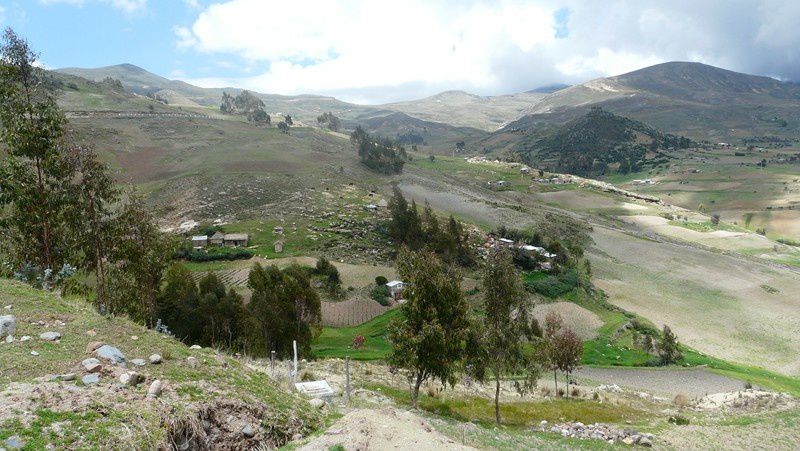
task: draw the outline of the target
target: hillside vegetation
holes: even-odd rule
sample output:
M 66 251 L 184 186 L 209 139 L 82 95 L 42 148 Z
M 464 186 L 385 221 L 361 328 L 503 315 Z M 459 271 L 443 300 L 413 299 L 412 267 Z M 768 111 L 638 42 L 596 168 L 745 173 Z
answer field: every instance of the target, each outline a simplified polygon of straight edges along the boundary
M 86 300 L 76 297 L 65 298 L 0 278 L 0 298 L 17 320 L 16 341 L 2 344 L 2 366 L 0 372 L 0 441 L 12 436 L 20 437 L 27 449 L 107 449 L 131 448 L 142 449 L 194 447 L 205 442 L 213 448 L 242 449 L 260 445 L 281 446 L 298 434 L 306 434 L 321 425 L 320 418 L 307 402 L 285 392 L 266 374 L 248 369 L 244 362 L 210 349 L 191 349 L 176 339 L 138 325 L 123 317 L 101 316 Z M 93 356 L 86 348 L 93 342 L 101 342 L 118 348 L 126 359 L 128 369 L 103 361 L 98 383 L 81 381 L 89 373 L 80 362 Z M 136 371 L 144 380 L 133 386 L 119 385 L 118 377 L 128 371 Z M 162 382 L 163 389 L 159 397 L 147 397 L 148 389 L 156 379 Z M 50 342 L 40 338 L 43 332 L 58 332 L 60 340 Z M 162 356 L 162 363 L 151 364 L 148 357 L 154 354 Z M 240 432 L 247 424 L 255 434 L 249 438 Z M 147 363 L 140 367 L 132 362 L 141 358 Z
M 529 134 L 522 139 L 517 151 L 526 162 L 547 167 L 552 170 L 580 175 L 600 175 L 610 172 L 610 166 L 614 166 L 613 170 L 625 173 L 632 171 L 636 172 L 665 160 L 659 149 L 676 148 L 686 148 L 693 144 L 689 139 L 661 132 L 643 123 L 596 108 L 584 116 L 557 127 L 541 135 Z

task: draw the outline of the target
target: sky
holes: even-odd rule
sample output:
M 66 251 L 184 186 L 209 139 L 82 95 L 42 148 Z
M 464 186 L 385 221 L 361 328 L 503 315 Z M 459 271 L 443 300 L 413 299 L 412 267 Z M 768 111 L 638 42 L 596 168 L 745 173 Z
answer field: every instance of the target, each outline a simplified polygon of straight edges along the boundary
M 372 104 L 420 98 L 447 90 L 462 90 L 481 95 L 497 95 L 524 91 L 555 83 L 573 84 L 669 61 L 696 61 L 741 72 L 800 82 L 800 1 L 770 0 L 532 0 L 528 1 L 432 0 L 279 0 L 0 0 L 0 26 L 9 26 L 28 39 L 46 67 L 98 67 L 129 62 L 167 78 L 183 80 L 204 87 L 241 87 L 265 93 L 331 95 L 347 101 Z

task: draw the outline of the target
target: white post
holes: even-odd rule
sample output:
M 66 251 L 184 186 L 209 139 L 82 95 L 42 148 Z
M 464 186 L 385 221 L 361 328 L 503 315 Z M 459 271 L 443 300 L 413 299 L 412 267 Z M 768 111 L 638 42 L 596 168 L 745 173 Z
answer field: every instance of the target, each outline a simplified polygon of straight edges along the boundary
M 297 344 L 296 340 L 293 340 L 293 344 L 294 362 L 294 375 L 296 376 L 298 373 Z
M 350 401 L 350 357 L 348 356 L 347 355 L 345 363 L 346 369 L 345 367 L 346 373 L 346 389 L 347 399 L 348 405 Z
M 276 352 L 277 351 L 273 350 L 271 351 L 270 362 L 271 370 L 271 374 L 274 379 L 275 375 L 275 366 Z

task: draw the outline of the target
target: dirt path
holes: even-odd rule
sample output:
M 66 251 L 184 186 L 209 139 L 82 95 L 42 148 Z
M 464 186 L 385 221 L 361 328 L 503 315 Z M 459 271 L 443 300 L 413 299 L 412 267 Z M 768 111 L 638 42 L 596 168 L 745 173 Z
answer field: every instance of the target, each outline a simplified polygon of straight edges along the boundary
M 735 391 L 743 388 L 742 382 L 701 369 L 660 369 L 638 368 L 582 368 L 575 373 L 580 383 L 613 384 L 625 388 L 644 391 L 656 395 L 667 396 L 671 398 L 680 393 L 692 397 L 697 397 L 710 394 Z
M 318 450 L 326 451 L 337 445 L 341 445 L 345 450 L 384 450 L 389 449 L 414 451 L 433 450 L 469 450 L 474 448 L 460 445 L 434 429 L 425 419 L 409 411 L 386 407 L 380 410 L 360 409 L 349 412 L 330 427 L 320 436 L 296 449 L 307 451 Z

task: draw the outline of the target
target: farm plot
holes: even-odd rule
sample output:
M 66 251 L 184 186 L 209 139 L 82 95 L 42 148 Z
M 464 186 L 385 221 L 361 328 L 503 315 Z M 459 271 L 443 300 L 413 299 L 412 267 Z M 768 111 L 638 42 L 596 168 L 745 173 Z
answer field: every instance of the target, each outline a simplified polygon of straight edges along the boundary
M 367 322 L 389 311 L 391 307 L 382 306 L 373 300 L 369 299 L 359 298 L 338 302 L 322 302 L 322 317 L 323 325 L 327 327 L 350 327 L 359 325 Z
M 247 285 L 248 276 L 251 268 L 241 268 L 239 269 L 233 269 L 213 271 L 220 280 L 223 283 L 228 287 L 243 287 Z M 197 283 L 208 273 L 204 271 L 197 271 L 192 273 L 193 280 Z

